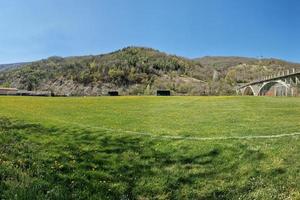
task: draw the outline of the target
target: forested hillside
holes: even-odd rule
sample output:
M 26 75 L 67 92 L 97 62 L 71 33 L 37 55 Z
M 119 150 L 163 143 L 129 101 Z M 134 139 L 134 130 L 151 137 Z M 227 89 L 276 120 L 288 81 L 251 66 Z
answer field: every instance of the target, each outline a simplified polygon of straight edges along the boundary
M 277 74 L 279 72 L 288 70 L 293 71 L 291 69 L 300 70 L 300 63 L 293 63 L 277 59 L 260 59 L 241 57 L 203 57 L 195 60 L 202 64 L 202 65 L 215 70 L 219 73 L 221 77 L 228 77 L 228 79 L 232 79 L 234 85 L 241 83 L 249 82 L 262 77 L 265 76 Z
M 2 86 L 19 88 L 29 90 L 46 90 L 51 92 L 56 95 L 104 95 L 111 90 L 117 90 L 123 95 L 153 95 L 157 89 L 170 89 L 174 95 L 230 95 L 235 94 L 235 87 L 240 84 L 250 81 L 264 75 L 268 75 L 277 71 L 295 68 L 300 69 L 300 65 L 279 60 L 271 59 L 258 59 L 234 57 L 206 57 L 194 60 L 172 55 L 169 55 L 150 48 L 129 47 L 118 51 L 107 54 L 94 56 L 69 57 L 65 58 L 59 57 L 53 57 L 35 62 L 29 63 L 24 66 L 14 69 L 0 72 L 0 82 Z

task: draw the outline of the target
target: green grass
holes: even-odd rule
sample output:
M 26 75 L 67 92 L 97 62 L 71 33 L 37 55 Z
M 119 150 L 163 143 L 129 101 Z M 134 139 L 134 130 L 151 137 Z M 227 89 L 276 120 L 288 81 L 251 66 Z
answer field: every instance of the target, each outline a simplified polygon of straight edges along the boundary
M 0 97 L 0 199 L 300 199 L 300 136 L 295 136 L 267 139 L 194 140 L 190 137 L 202 138 L 235 137 L 286 134 L 300 132 L 300 98 L 234 97 L 110 97 L 88 98 L 42 98 L 20 97 Z M 172 139 L 168 136 L 182 136 L 188 139 Z

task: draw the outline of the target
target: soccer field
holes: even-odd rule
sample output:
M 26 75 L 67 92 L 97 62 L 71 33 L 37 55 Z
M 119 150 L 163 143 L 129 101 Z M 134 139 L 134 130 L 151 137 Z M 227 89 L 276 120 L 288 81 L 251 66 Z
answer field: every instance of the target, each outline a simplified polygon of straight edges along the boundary
M 300 199 L 300 98 L 244 97 L 103 97 L 69 98 L 0 97 L 0 199 Z

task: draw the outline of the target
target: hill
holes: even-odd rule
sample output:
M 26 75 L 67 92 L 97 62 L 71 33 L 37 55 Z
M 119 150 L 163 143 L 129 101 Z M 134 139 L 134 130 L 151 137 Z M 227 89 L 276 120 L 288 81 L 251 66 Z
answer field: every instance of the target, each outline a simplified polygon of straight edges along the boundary
M 226 68 L 240 64 L 245 63 L 251 63 L 256 61 L 258 60 L 254 58 L 240 57 L 235 57 L 215 56 L 205 56 L 205 57 L 194 59 L 197 61 L 206 66 L 208 66 L 217 69 L 222 68 Z
M 260 59 L 237 57 L 205 57 L 198 59 L 188 59 L 183 57 L 167 54 L 150 48 L 132 47 L 128 47 L 108 54 L 73 57 L 52 57 L 35 62 L 25 64 L 17 68 L 0 72 L 0 82 L 2 85 L 30 90 L 45 90 L 50 91 L 56 95 L 81 96 L 87 96 L 104 95 L 111 90 L 117 90 L 123 95 L 153 95 L 157 89 L 166 89 L 171 90 L 174 95 L 230 95 L 235 94 L 235 87 L 241 84 L 248 82 L 261 76 L 269 75 L 284 70 L 295 68 L 300 69 L 300 64 L 292 63 L 275 59 Z
M 235 86 L 240 84 L 249 82 L 255 79 L 258 79 L 264 76 L 272 75 L 282 71 L 290 70 L 290 71 L 294 69 L 298 71 L 300 70 L 300 63 L 294 63 L 278 59 L 273 58 L 263 59 L 259 59 L 243 57 L 215 57 L 205 57 L 196 59 L 194 60 L 198 62 L 202 65 L 209 68 L 214 69 L 218 76 L 228 80 L 226 81 Z
M 32 90 L 49 90 L 58 95 L 104 95 L 110 90 L 119 90 L 123 95 L 153 94 L 156 89 L 170 89 L 176 94 L 186 94 L 190 93 L 201 94 L 205 93 L 206 82 L 210 80 L 206 73 L 212 74 L 212 70 L 203 66 L 198 62 L 181 57 L 166 54 L 153 49 L 147 48 L 128 47 L 118 51 L 107 54 L 94 56 L 68 57 L 69 58 L 54 57 L 31 63 L 21 68 L 1 73 L 0 78 L 4 84 L 23 89 Z
M 24 66 L 25 65 L 30 63 L 14 63 L 12 64 L 0 64 L 0 72 L 6 70 L 13 69 Z

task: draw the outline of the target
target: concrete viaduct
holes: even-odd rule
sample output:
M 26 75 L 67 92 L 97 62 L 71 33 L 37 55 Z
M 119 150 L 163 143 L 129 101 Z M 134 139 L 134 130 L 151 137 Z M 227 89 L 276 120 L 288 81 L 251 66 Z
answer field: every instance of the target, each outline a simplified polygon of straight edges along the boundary
M 276 75 L 268 76 L 263 78 L 259 80 L 254 81 L 244 85 L 237 88 L 237 94 L 241 95 L 264 96 L 299 96 L 300 94 L 300 71 L 296 72 L 294 68 L 291 73 L 289 70 L 285 71 L 286 72 L 281 72 Z

